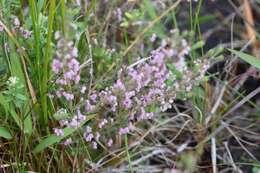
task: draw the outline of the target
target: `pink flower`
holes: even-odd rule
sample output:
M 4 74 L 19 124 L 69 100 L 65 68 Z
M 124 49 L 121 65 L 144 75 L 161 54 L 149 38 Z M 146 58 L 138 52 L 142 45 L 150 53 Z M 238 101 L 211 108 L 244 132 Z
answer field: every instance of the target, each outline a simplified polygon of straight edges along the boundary
M 174 64 L 175 68 L 179 71 L 182 72 L 187 70 L 187 68 L 186 63 L 184 57 L 180 57 L 178 62 Z
M 90 102 L 91 101 L 87 100 L 85 102 L 85 110 L 88 112 L 90 112 L 94 110 L 94 106 L 90 104 Z
M 59 123 L 61 126 L 64 126 L 68 124 L 68 121 L 66 120 L 60 120 Z
M 107 143 L 107 146 L 110 147 L 113 145 L 113 140 L 110 138 Z
M 90 97 L 91 101 L 95 103 L 97 98 L 97 94 L 95 93 L 91 94 Z
M 3 25 L 0 24 L 0 31 L 1 33 L 4 29 Z
M 77 57 L 78 55 L 78 49 L 76 47 L 73 47 L 72 51 L 71 49 L 71 56 L 73 57 Z
M 20 22 L 18 18 L 16 18 L 18 17 L 14 18 L 14 24 L 17 28 L 18 27 L 20 26 Z
M 165 49 L 164 52 L 167 57 L 172 57 L 177 55 L 177 50 L 173 49 Z
M 92 143 L 92 147 L 93 149 L 97 149 L 97 143 L 93 141 Z
M 122 19 L 122 12 L 120 8 L 117 8 L 114 12 L 114 13 L 116 16 L 118 21 L 120 22 Z
M 85 134 L 85 140 L 88 142 L 90 142 L 94 137 L 92 133 L 88 134 Z
M 124 107 L 128 109 L 132 107 L 132 103 L 131 99 L 127 98 L 125 98 L 123 102 L 123 105 L 126 106 Z
M 56 136 L 64 136 L 64 133 L 62 129 L 55 128 L 53 129 Z
M 77 121 L 81 123 L 82 122 L 86 119 L 86 118 L 87 117 L 82 114 L 81 113 L 79 109 L 77 111 L 77 115 L 74 116 L 75 119 L 77 119 Z
M 74 118 L 69 122 L 68 126 L 74 128 L 76 128 L 80 126 L 80 122 L 78 121 L 76 121 L 78 120 Z
M 157 37 L 157 36 L 154 32 L 150 38 L 150 41 L 152 42 L 156 42 L 155 41 Z
M 74 71 L 70 70 L 72 71 L 68 71 L 64 73 L 64 79 L 67 80 L 73 80 L 73 78 L 75 75 Z
M 19 30 L 21 34 L 22 34 L 25 39 L 29 38 L 32 32 L 24 29 L 23 27 L 20 27 Z
M 98 141 L 99 141 L 99 140 L 101 136 L 99 132 L 97 132 L 95 136 L 95 140 Z
M 68 145 L 72 144 L 72 140 L 73 139 L 69 138 L 65 140 L 63 144 L 66 146 L 68 146 Z
M 98 126 L 100 129 L 104 127 L 102 126 L 104 126 L 109 122 L 105 119 L 103 119 L 98 125 Z
M 66 92 L 63 92 L 63 96 L 65 97 L 67 101 L 72 101 L 74 99 L 74 95 Z
M 75 84 L 78 84 L 80 80 L 80 75 L 78 73 L 75 77 Z
M 124 91 L 125 90 L 125 86 L 119 78 L 116 83 L 113 85 L 113 89 L 118 90 Z
M 158 51 L 154 51 L 152 54 L 152 58 L 151 63 L 159 66 L 160 65 L 164 64 L 164 58 L 165 56 L 162 52 Z
M 135 91 L 128 91 L 130 92 L 126 92 L 125 95 L 126 98 L 130 98 L 134 96 L 135 96 Z
M 56 59 L 54 59 L 52 63 L 52 71 L 57 74 L 58 72 L 59 74 L 59 72 L 63 66 L 62 62 L 60 60 Z
M 68 65 L 69 69 L 70 69 L 75 72 L 78 72 L 79 70 L 79 62 L 74 58 L 72 59 L 68 62 Z
M 129 133 L 129 128 L 127 127 L 123 128 L 120 128 L 119 131 L 119 135 L 123 135 Z

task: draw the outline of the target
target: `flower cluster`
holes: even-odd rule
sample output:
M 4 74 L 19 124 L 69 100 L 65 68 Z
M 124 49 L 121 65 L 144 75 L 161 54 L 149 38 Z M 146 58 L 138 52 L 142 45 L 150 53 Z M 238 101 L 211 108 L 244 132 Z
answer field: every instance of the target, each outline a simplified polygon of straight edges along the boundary
M 180 92 L 189 93 L 197 81 L 202 79 L 208 66 L 207 61 L 195 60 L 191 66 L 186 63 L 185 56 L 189 54 L 190 48 L 186 40 L 182 39 L 177 31 L 172 31 L 174 39 L 170 38 L 162 40 L 158 48 L 150 52 L 150 56 L 118 71 L 117 78 L 114 84 L 100 91 L 89 91 L 89 98 L 81 100 L 81 106 L 83 101 L 83 108 L 79 105 L 76 115 L 70 119 L 60 120 L 61 126 L 75 127 L 79 127 L 80 123 L 85 120 L 85 116 L 80 113 L 80 110 L 88 114 L 92 112 L 96 113 L 96 118 L 90 122 L 84 131 L 84 135 L 85 141 L 91 144 L 92 148 L 97 149 L 100 143 L 105 143 L 106 147 L 111 147 L 116 137 L 130 133 L 134 130 L 136 125 L 145 121 L 152 121 L 157 111 L 165 111 L 171 107 L 175 99 Z M 58 91 L 58 96 L 64 96 L 69 102 L 68 96 L 64 86 L 74 83 L 78 84 L 79 78 L 79 64 L 75 57 L 77 51 L 68 44 L 59 41 L 58 48 L 62 48 L 66 53 L 54 59 L 52 66 L 53 72 L 57 74 L 62 72 L 56 83 L 62 87 Z M 159 41 L 153 33 L 151 42 Z M 194 64 L 198 69 L 202 69 L 195 73 L 192 67 Z M 62 135 L 60 129 L 55 129 L 56 135 Z M 86 88 L 81 88 L 81 90 L 86 90 Z M 68 71 L 71 75 L 67 75 Z
M 55 74 L 59 74 L 59 76 L 56 80 L 56 83 L 59 87 L 56 92 L 56 96 L 60 98 L 60 97 L 64 97 L 67 101 L 71 101 L 74 99 L 74 95 L 72 91 L 71 92 L 71 87 L 79 83 L 80 79 L 80 64 L 77 59 L 76 59 L 78 55 L 78 51 L 76 47 L 75 48 L 72 41 L 67 42 L 65 39 L 60 38 L 60 33 L 58 32 L 56 33 L 55 34 L 55 38 L 58 39 L 57 45 L 58 51 L 56 52 L 56 56 L 53 61 L 52 64 L 52 70 Z
M 18 18 L 14 18 L 13 22 L 14 26 L 14 29 L 18 31 L 25 39 L 28 39 L 31 35 L 32 31 L 27 30 L 23 27 L 22 27 Z
M 17 17 L 13 19 L 13 26 L 14 24 L 13 32 L 17 32 L 21 34 L 25 39 L 28 39 L 31 35 L 32 31 L 29 31 L 25 29 L 25 28 L 21 26 L 19 19 Z M 4 27 L 1 23 L 0 26 L 0 32 L 4 31 Z

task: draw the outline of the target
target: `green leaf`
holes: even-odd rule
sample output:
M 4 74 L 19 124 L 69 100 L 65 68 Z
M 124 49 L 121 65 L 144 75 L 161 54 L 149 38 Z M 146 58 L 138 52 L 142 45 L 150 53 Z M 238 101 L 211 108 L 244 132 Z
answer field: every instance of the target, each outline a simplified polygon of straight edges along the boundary
M 199 48 L 202 48 L 204 46 L 205 42 L 203 41 L 198 41 L 198 42 L 194 44 L 191 48 L 191 50 L 195 50 Z
M 10 132 L 4 127 L 1 127 L 0 125 L 0 137 L 2 137 L 6 139 L 12 139 L 12 136 Z
M 126 21 L 123 22 L 119 25 L 122 27 L 128 27 L 129 25 L 130 24 Z
M 59 142 L 67 137 L 73 133 L 77 130 L 79 129 L 77 128 L 72 128 L 66 127 L 68 128 L 63 129 L 64 135 L 62 136 L 51 135 L 44 139 L 34 148 L 33 153 L 38 153 L 42 151 L 46 148 L 54 144 Z M 88 116 L 84 122 L 82 123 L 81 124 L 79 128 L 88 121 L 92 119 L 95 115 L 90 115 L 92 116 Z
M 22 105 L 23 106 L 21 110 L 20 108 L 21 114 L 20 112 L 19 116 L 22 117 L 21 115 L 29 115 L 22 121 L 21 121 L 18 122 L 19 117 L 17 120 L 16 116 L 17 114 L 14 107 L 10 103 L 9 110 L 10 114 L 14 117 L 17 124 L 19 123 L 20 130 L 21 129 L 23 129 L 26 134 L 31 134 L 32 132 L 32 120 L 31 115 L 28 114 L 29 111 L 30 113 L 30 106 L 29 108 L 30 103 L 29 94 L 24 86 L 25 86 L 27 85 L 26 78 L 25 80 L 25 75 L 23 69 L 23 65 L 21 60 L 19 56 L 21 55 L 19 54 L 17 54 L 15 50 L 15 46 L 13 42 L 9 42 L 10 50 L 12 50 L 14 51 L 10 51 L 10 67 L 11 75 L 19 78 L 19 85 L 23 86 L 23 87 L 20 88 L 19 92 L 27 98 Z M 22 125 L 23 122 L 23 127 Z
M 252 172 L 255 173 L 259 173 L 260 171 L 260 165 L 259 167 L 255 166 L 252 168 Z
M 224 49 L 224 48 L 220 46 L 221 47 L 217 47 L 210 49 L 207 53 L 207 55 L 210 57 L 215 57 L 222 53 Z
M 126 11 L 125 15 L 127 18 L 132 19 L 133 18 L 132 14 L 131 14 L 127 12 Z
M 216 20 L 216 16 L 215 15 L 211 15 L 210 14 L 203 16 L 199 16 L 199 17 L 198 21 L 199 19 L 199 24 L 209 23 L 210 22 Z
M 10 113 L 12 117 L 18 126 L 21 128 L 20 118 L 19 117 L 16 113 L 14 108 L 9 106 L 8 99 L 5 98 L 7 97 L 4 97 L 0 92 L 0 104 L 4 109 L 6 113 Z
M 260 69 L 260 60 L 253 56 L 242 52 L 230 49 L 228 49 L 228 50 L 236 55 L 251 65 L 259 69 Z

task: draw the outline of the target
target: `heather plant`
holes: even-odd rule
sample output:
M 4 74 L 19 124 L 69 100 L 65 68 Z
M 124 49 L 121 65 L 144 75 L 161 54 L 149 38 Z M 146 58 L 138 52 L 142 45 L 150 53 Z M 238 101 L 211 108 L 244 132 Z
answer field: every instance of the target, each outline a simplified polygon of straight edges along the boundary
M 120 143 L 121 136 L 129 134 L 134 130 L 136 125 L 141 124 L 146 121 L 153 121 L 156 112 L 165 111 L 172 108 L 172 104 L 176 98 L 184 99 L 190 96 L 193 87 L 198 85 L 204 79 L 204 75 L 209 66 L 209 60 L 196 60 L 187 62 L 187 56 L 191 49 L 188 42 L 181 36 L 178 30 L 171 31 L 171 36 L 162 40 L 156 39 L 154 33 L 150 39 L 154 44 L 158 44 L 159 47 L 151 51 L 149 57 L 141 59 L 126 67 L 119 69 L 114 84 L 98 91 L 87 88 L 87 85 L 83 83 L 79 84 L 80 80 L 80 64 L 76 59 L 78 50 L 73 46 L 73 42 L 67 42 L 61 38 L 57 43 L 57 56 L 52 63 L 52 72 L 58 76 L 55 80 L 55 91 L 54 98 L 60 98 L 67 107 L 59 109 L 55 116 L 59 115 L 59 121 L 60 127 L 54 127 L 54 133 L 58 136 L 64 136 L 63 128 L 67 127 L 78 128 L 82 128 L 84 138 L 90 145 L 93 149 L 97 149 L 99 145 L 109 147 L 116 141 Z M 95 114 L 95 116 L 87 125 L 82 127 L 81 125 L 89 114 Z M 71 115 L 70 117 L 65 112 L 68 107 Z

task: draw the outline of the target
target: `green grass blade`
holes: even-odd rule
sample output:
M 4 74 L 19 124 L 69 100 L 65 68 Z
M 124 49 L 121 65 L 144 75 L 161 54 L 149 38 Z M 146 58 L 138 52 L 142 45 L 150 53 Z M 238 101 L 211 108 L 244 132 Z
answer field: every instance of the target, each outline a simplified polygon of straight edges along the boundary
M 65 34 L 65 13 L 66 11 L 65 0 L 61 0 L 61 10 L 62 24 L 61 26 L 63 34 Z
M 128 140 L 127 133 L 125 136 L 125 147 L 127 155 L 128 165 L 129 163 L 129 169 L 131 173 L 134 173 L 132 165 L 130 153 L 129 154 Z
M 230 49 L 228 49 L 229 51 L 233 53 L 237 56 L 251 65 L 259 69 L 260 69 L 260 60 L 253 56 L 242 52 Z
M 47 83 L 48 85 L 48 81 L 49 67 L 48 69 L 50 59 L 51 43 L 52 34 L 53 30 L 53 25 L 55 10 L 55 0 L 51 0 L 53 1 L 50 1 L 50 5 L 48 21 L 48 30 L 47 41 L 45 49 L 44 63 L 43 66 L 43 76 L 41 85 L 42 87 L 41 99 L 42 103 L 43 113 L 43 117 L 41 117 L 42 123 L 46 126 L 48 132 L 48 125 L 47 127 L 48 119 L 48 115 L 47 100 L 47 96 L 48 88 Z
M 40 46 L 41 48 L 40 35 L 40 30 L 38 18 L 38 12 L 37 7 L 34 0 L 29 0 L 29 4 L 31 15 L 32 24 L 33 28 L 34 40 L 36 59 L 36 65 L 38 73 L 39 73 L 40 68 L 40 63 L 41 51 Z M 37 74 L 39 75 L 41 74 Z

